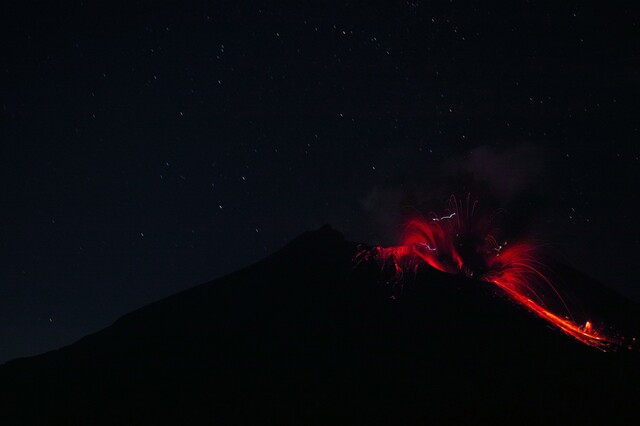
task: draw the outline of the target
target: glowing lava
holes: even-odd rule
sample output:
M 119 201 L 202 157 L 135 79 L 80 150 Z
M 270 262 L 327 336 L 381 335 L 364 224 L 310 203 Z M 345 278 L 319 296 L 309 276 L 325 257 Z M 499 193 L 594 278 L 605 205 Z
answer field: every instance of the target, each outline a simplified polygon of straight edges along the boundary
M 477 201 L 471 203 L 469 195 L 464 204 L 452 196 L 447 214 L 442 216 L 434 216 L 429 219 L 414 219 L 408 223 L 402 245 L 393 247 L 376 247 L 359 253 L 360 259 L 373 257 L 384 265 L 393 265 L 397 281 L 401 279 L 405 270 L 416 270 L 423 262 L 442 272 L 460 274 L 494 284 L 500 288 L 514 301 L 563 332 L 581 342 L 604 351 L 616 349 L 620 344 L 619 340 L 595 330 L 590 320 L 580 326 L 574 319 L 567 305 L 556 288 L 545 273 L 547 269 L 539 259 L 537 246 L 527 242 L 512 243 L 499 238 L 501 231 L 493 225 L 495 216 L 483 217 L 476 214 Z

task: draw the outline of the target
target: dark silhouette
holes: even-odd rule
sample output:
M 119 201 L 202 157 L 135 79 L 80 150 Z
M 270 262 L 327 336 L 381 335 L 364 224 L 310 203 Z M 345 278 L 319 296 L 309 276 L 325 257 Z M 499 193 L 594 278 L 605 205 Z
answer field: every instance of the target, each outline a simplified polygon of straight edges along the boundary
M 633 350 L 603 353 L 569 338 L 500 295 L 494 287 L 464 277 L 444 274 L 424 266 L 414 277 L 405 277 L 402 288 L 386 284 L 392 273 L 370 262 L 353 267 L 358 245 L 345 241 L 339 233 L 327 227 L 304 234 L 280 251 L 247 268 L 136 310 L 103 330 L 62 349 L 31 358 L 15 360 L 0 367 L 1 424 L 88 425 L 229 424 L 629 424 L 639 422 L 635 405 L 640 399 L 640 361 Z M 590 281 L 587 286 L 591 299 L 600 300 L 599 312 L 616 312 L 634 328 L 633 306 Z M 587 280 L 567 267 L 561 271 L 566 282 Z

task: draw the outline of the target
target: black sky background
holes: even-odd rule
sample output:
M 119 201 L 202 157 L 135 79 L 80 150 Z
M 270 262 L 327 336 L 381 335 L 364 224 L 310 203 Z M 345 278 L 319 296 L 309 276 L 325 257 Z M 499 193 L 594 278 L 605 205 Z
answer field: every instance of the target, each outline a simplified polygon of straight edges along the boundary
M 142 0 L 127 4 L 84 2 L 2 4 L 0 91 L 0 362 L 66 345 L 105 326 L 132 309 L 245 266 L 280 248 L 300 233 L 329 222 L 352 240 L 389 244 L 397 240 L 406 213 L 442 209 L 450 193 L 476 193 L 485 205 L 505 207 L 527 227 L 553 245 L 563 259 L 631 298 L 640 301 L 636 270 L 639 253 L 637 184 L 640 180 L 638 101 L 640 83 L 638 49 L 638 11 L 600 2 L 510 2 L 464 5 L 457 2 L 388 2 L 385 6 L 345 2 L 303 2 L 293 8 L 258 2 L 166 5 Z

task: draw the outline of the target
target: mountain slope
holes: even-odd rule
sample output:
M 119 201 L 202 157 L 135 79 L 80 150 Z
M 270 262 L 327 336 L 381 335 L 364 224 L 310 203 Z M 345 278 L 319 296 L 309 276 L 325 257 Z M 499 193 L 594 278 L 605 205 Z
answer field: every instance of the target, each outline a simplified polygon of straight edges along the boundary
M 386 282 L 390 274 L 371 263 L 353 267 L 358 245 L 344 241 L 339 233 L 327 227 L 303 235 L 282 250 L 252 266 L 139 309 L 119 319 L 113 325 L 70 346 L 40 356 L 12 361 L 0 367 L 3 424 L 206 424 L 271 423 L 278 424 L 379 423 L 496 423 L 511 424 L 622 423 L 634 420 L 633 406 L 640 398 L 640 362 L 633 353 L 602 353 L 572 340 L 499 295 L 487 284 L 422 268 L 414 279 L 406 279 L 400 297 L 394 298 Z

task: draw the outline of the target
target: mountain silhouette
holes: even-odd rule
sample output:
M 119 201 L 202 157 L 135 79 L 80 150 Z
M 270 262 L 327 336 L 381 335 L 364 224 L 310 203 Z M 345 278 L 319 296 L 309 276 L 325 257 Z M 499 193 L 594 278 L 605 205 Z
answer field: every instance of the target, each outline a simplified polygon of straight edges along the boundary
M 318 424 L 636 424 L 640 419 L 636 405 L 640 398 L 640 360 L 634 351 L 603 352 L 575 341 L 512 302 L 486 283 L 444 273 L 425 267 L 399 285 L 387 284 L 392 274 L 373 262 L 353 264 L 361 246 L 344 240 L 340 233 L 327 226 L 304 234 L 279 251 L 252 266 L 138 309 L 117 320 L 114 324 L 67 347 L 38 356 L 10 361 L 0 367 L 1 420 L 3 425 Z M 637 307 L 566 266 L 559 268 L 565 282 L 580 281 L 601 314 L 614 314 L 629 327 L 637 326 Z

